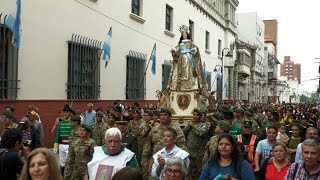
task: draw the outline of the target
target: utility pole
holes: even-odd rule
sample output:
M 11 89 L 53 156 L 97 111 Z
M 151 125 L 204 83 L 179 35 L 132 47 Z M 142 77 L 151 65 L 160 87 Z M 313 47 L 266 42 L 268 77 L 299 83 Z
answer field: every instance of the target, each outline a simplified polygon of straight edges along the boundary
M 317 101 L 319 101 L 320 87 L 320 79 L 317 81 L 319 81 L 318 84 L 317 92 L 318 96 Z M 318 63 L 319 65 L 318 72 L 320 76 L 320 61 L 319 62 L 315 62 L 313 63 Z M 315 60 L 320 60 L 320 59 L 320 58 L 315 58 Z

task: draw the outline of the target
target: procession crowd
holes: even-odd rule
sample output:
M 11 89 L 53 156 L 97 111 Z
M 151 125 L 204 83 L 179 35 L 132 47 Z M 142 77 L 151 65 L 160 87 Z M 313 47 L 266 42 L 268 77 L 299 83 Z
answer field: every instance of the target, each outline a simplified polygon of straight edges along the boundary
M 30 105 L 25 116 L 18 120 L 14 114 L 14 108 L 8 105 L 0 120 L 0 179 L 20 179 L 24 180 L 35 179 L 69 180 L 93 179 L 138 180 L 142 179 L 205 180 L 228 180 L 241 179 L 252 180 L 256 179 L 277 180 L 287 179 L 320 180 L 320 113 L 315 104 L 293 104 L 289 103 L 275 104 L 225 103 L 221 102 L 210 108 L 210 112 L 194 109 L 192 118 L 182 125 L 172 120 L 174 113 L 172 109 L 166 108 L 147 107 L 143 108 L 136 101 L 131 108 L 116 101 L 108 109 L 94 108 L 93 103 L 88 103 L 86 112 L 82 112 L 67 105 L 63 107 L 52 128 L 51 133 L 56 133 L 53 149 L 43 148 L 44 134 L 41 119 L 37 107 Z

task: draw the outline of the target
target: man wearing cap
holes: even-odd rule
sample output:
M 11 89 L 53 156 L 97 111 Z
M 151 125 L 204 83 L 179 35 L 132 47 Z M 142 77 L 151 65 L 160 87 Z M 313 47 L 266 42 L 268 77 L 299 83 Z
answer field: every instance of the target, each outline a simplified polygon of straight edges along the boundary
M 252 113 L 249 111 L 245 111 L 244 114 L 245 118 L 250 121 L 252 122 L 253 134 L 257 135 L 256 136 L 260 137 L 261 133 L 261 131 L 259 125 L 252 117 Z M 241 123 L 244 124 L 244 122 Z
M 36 130 L 40 133 L 40 146 L 43 146 L 44 142 L 44 137 L 43 126 L 41 122 L 41 121 L 38 120 L 39 115 L 38 114 L 37 112 L 33 111 L 32 111 L 28 113 L 29 120 L 31 125 L 33 125 Z
M 76 115 L 72 116 L 70 120 L 71 120 L 70 125 L 71 123 L 72 129 L 70 132 L 69 141 L 69 145 L 72 145 L 74 141 L 78 139 L 79 137 L 80 139 L 80 133 L 81 121 L 81 117 L 79 115 Z
M 87 125 L 83 123 L 80 127 L 80 134 L 79 138 L 74 141 L 72 145 L 71 147 L 70 145 L 68 156 L 66 160 L 65 170 L 64 175 L 64 180 L 68 180 L 83 179 L 86 173 L 87 163 L 92 160 L 94 148 L 96 145 L 94 141 L 95 140 L 90 139 L 91 128 Z
M 97 146 L 102 146 L 100 145 L 104 144 L 104 135 L 106 131 L 108 128 L 107 124 L 103 122 L 103 119 L 104 115 L 101 111 L 97 111 L 99 112 L 96 112 L 96 123 L 92 125 L 91 130 L 92 131 L 91 136 L 92 138 L 95 142 Z
M 4 117 L 4 123 L 5 127 L 9 129 L 13 128 L 17 128 L 18 126 L 17 124 L 13 122 L 13 119 L 14 115 L 12 111 L 6 110 L 8 111 L 6 111 L 3 113 Z
M 56 154 L 58 151 L 58 147 L 59 149 L 59 159 L 61 170 L 62 176 L 64 173 L 65 163 L 69 149 L 69 139 L 70 133 L 72 129 L 71 122 L 71 116 L 73 115 L 73 111 L 68 104 L 66 105 L 65 105 L 63 110 L 64 114 L 64 118 L 63 121 L 60 121 L 57 128 L 56 135 L 54 143 L 54 148 L 53 150 Z
M 236 135 L 242 134 L 242 128 L 235 124 L 233 124 L 234 117 L 233 112 L 229 111 L 225 112 L 224 111 L 224 116 L 223 116 L 225 121 L 228 122 L 231 127 L 230 128 L 229 134 L 233 136 L 234 137 L 236 137 Z
M 172 119 L 172 113 L 170 109 L 165 108 L 161 108 L 160 113 L 160 123 L 156 124 L 151 130 L 148 137 L 145 145 L 144 146 L 143 150 L 141 163 L 144 168 L 149 170 L 153 162 L 149 163 L 150 160 L 155 153 L 162 149 L 165 145 L 163 141 L 162 134 L 165 129 L 169 127 L 171 127 L 176 130 L 178 135 L 177 138 L 177 146 L 183 149 L 186 149 L 185 144 L 185 137 L 182 130 L 179 125 L 173 122 L 172 123 L 171 117 Z
M 194 109 L 193 114 L 193 118 L 183 130 L 186 140 L 187 151 L 188 151 L 190 155 L 189 160 L 190 158 L 190 162 L 189 171 L 186 178 L 191 180 L 199 178 L 201 173 L 202 167 L 201 160 L 202 162 L 204 151 L 203 147 L 206 145 L 207 141 L 207 137 L 209 128 L 206 124 L 201 122 L 202 117 L 203 113 L 200 109 Z
M 243 143 L 245 150 L 246 159 L 251 165 L 252 167 L 254 164 L 254 155 L 256 147 L 259 141 L 256 135 L 253 135 L 253 132 L 252 121 L 244 121 L 243 132 L 243 134 L 237 135 L 236 140 L 239 142 Z
M 207 143 L 205 147 L 204 156 L 203 155 L 202 165 L 206 165 L 205 164 L 209 159 L 215 152 L 217 148 L 218 144 L 218 140 L 219 136 L 225 133 L 229 133 L 231 127 L 229 123 L 227 121 L 221 120 L 219 120 L 217 125 L 215 129 L 215 133 L 216 135 L 211 137 L 209 141 Z
M 305 137 L 306 131 L 308 127 L 312 127 L 313 126 L 308 123 L 309 118 L 307 114 L 305 113 L 301 113 L 300 115 L 299 113 L 299 118 L 300 122 L 299 124 L 301 128 L 301 136 L 302 134 L 304 138 Z
M 90 126 L 91 126 L 95 123 L 96 119 L 95 120 L 96 116 L 96 112 L 93 109 L 93 105 L 92 103 L 88 103 L 87 106 L 88 109 L 85 112 L 85 118 L 83 122 L 84 123 Z
M 108 129 L 114 127 L 115 127 L 116 115 L 114 113 L 110 113 L 109 112 L 108 117 L 106 122 L 107 126 Z
M 125 116 L 118 118 L 117 117 L 116 123 L 116 127 L 120 130 L 121 134 L 122 137 L 121 142 L 125 147 L 133 152 L 137 155 L 138 151 L 138 144 L 137 137 L 134 136 L 128 129 L 128 123 L 129 119 Z M 139 156 L 137 156 L 138 162 L 139 160 Z
M 153 115 L 154 115 L 152 110 L 146 109 L 143 114 L 143 118 L 142 122 L 139 127 L 140 131 L 138 145 L 138 154 L 137 156 L 142 158 L 142 154 L 144 150 L 144 146 L 146 143 L 148 137 L 151 130 L 154 126 L 155 125 L 155 121 L 153 119 Z M 150 174 L 150 170 L 147 168 L 145 168 L 143 167 L 142 171 L 144 179 L 149 179 Z M 140 160 L 141 165 L 143 165 L 143 162 Z M 148 159 L 147 160 L 148 162 Z
M 280 126 L 279 120 L 279 116 L 278 116 L 277 112 L 273 112 L 273 115 L 269 117 L 268 115 L 269 120 L 268 118 L 268 123 L 266 124 L 266 128 L 261 130 L 263 131 L 262 132 L 259 140 L 263 140 L 267 138 L 267 132 L 269 127 L 273 126 L 279 128 Z
M 140 130 L 139 131 L 139 126 L 140 126 L 142 122 L 141 118 L 141 114 L 139 110 L 138 109 L 134 109 L 133 112 L 133 119 L 131 120 L 130 121 L 128 125 L 129 131 L 133 133 L 135 136 L 135 137 L 139 138 Z
M 242 128 L 243 126 L 243 122 L 248 119 L 244 117 L 244 112 L 245 112 L 243 108 L 237 108 L 234 113 L 235 119 L 234 118 L 233 124 L 235 124 L 240 127 Z

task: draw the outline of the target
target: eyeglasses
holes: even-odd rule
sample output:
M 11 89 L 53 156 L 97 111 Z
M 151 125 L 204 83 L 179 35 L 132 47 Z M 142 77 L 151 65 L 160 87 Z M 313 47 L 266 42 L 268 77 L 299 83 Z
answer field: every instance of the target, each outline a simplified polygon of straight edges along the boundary
M 167 168 L 165 172 L 168 174 L 166 175 L 176 175 L 174 176 L 180 175 L 181 171 L 182 170 L 174 170 L 169 168 L 168 170 Z

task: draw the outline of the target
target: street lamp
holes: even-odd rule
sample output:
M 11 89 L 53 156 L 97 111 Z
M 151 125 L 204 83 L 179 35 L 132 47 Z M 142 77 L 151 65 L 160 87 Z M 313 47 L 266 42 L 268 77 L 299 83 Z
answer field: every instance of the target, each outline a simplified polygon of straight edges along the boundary
M 227 54 L 225 56 L 227 57 L 231 57 L 233 56 L 229 49 L 228 48 L 224 48 L 223 50 L 222 48 L 222 55 L 221 62 L 222 60 L 221 71 L 221 83 L 218 90 L 218 87 L 217 90 L 217 100 L 223 100 L 222 90 L 223 82 L 224 67 L 224 51 L 227 50 L 228 50 Z M 217 71 L 216 66 L 214 71 L 216 72 Z

